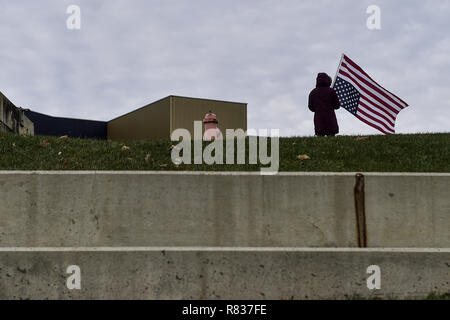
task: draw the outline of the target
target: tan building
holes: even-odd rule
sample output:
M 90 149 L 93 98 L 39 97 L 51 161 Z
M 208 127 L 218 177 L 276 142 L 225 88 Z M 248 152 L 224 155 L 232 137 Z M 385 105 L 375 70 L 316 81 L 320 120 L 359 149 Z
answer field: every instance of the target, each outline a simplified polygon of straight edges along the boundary
M 17 108 L 9 99 L 0 92 L 0 131 L 7 132 L 11 132 L 21 134 L 25 134 L 34 135 L 34 124 L 24 113 L 25 110 L 21 108 Z
M 107 125 L 107 138 L 113 140 L 165 140 L 169 139 L 172 132 L 179 128 L 184 128 L 190 131 L 192 138 L 194 133 L 194 121 L 201 121 L 210 110 L 217 115 L 219 121 L 218 128 L 225 134 L 225 129 L 240 129 L 247 130 L 247 103 L 242 103 L 175 96 L 169 96 L 165 98 L 109 121 Z

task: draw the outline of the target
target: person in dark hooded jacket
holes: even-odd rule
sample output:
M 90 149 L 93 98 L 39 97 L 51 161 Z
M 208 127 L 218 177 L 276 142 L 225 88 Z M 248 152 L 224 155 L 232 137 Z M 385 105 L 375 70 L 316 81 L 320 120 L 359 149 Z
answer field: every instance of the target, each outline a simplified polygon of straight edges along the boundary
M 338 97 L 334 89 L 330 87 L 333 80 L 325 73 L 319 73 L 316 80 L 316 88 L 310 92 L 308 106 L 311 111 L 315 113 L 314 116 L 315 134 L 318 136 L 335 136 L 339 131 L 339 129 L 335 113 L 335 110 L 339 109 L 340 105 Z

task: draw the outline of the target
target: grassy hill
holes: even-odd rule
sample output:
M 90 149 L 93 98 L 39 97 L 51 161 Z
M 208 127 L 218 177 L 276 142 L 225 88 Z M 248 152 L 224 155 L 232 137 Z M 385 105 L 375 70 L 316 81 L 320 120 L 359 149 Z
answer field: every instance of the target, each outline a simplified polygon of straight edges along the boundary
M 450 172 L 450 133 L 440 133 L 436 134 L 421 134 L 359 137 L 353 136 L 321 137 L 306 137 L 280 138 L 280 171 L 325 171 L 348 172 L 360 171 L 369 172 Z M 6 133 L 0 133 L 0 170 L 181 170 L 251 171 L 260 170 L 261 165 L 174 165 L 171 160 L 171 148 L 178 143 L 167 141 L 144 142 L 132 141 L 121 142 L 36 136 L 27 137 Z M 298 155 L 307 155 L 311 159 L 303 160 L 297 159 Z

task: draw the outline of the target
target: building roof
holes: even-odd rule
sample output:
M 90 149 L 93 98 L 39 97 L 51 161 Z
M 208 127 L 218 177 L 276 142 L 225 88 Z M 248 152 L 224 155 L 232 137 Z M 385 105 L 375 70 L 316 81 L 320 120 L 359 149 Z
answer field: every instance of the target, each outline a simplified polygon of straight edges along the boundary
M 155 101 L 143 106 L 131 111 L 124 114 L 116 117 L 108 121 L 112 121 L 120 118 L 130 114 L 134 112 L 150 106 L 151 105 L 164 100 L 169 99 L 172 97 L 175 98 L 189 99 L 193 99 L 209 101 L 226 103 L 241 104 L 247 105 L 247 103 L 229 101 L 213 99 L 204 98 L 200 98 L 183 96 L 174 95 L 170 95 Z

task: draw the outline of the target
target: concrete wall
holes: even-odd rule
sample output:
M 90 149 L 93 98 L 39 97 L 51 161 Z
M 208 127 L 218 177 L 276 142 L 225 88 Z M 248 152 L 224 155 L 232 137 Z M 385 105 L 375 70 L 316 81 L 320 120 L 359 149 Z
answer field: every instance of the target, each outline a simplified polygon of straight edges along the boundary
M 369 247 L 380 247 L 384 246 L 397 247 L 440 247 L 450 248 L 450 174 L 373 174 L 367 173 L 366 178 L 366 215 L 368 243 Z
M 274 176 L 262 176 L 258 173 L 151 172 L 0 172 L 0 246 L 187 246 L 266 247 L 357 247 L 353 189 L 355 181 L 354 173 L 285 173 Z M 450 198 L 446 193 L 450 188 L 450 174 L 366 174 L 366 214 L 368 247 L 425 247 L 450 248 Z
M 374 298 L 423 298 L 432 293 L 442 294 L 450 291 L 450 223 L 448 190 L 450 182 L 450 174 L 365 174 L 365 191 L 368 246 L 404 248 L 332 248 L 356 246 L 356 235 L 353 190 L 355 178 L 353 173 L 281 173 L 276 176 L 263 176 L 258 173 L 169 172 L 10 172 L 0 172 L 0 299 L 342 299 L 355 297 Z M 81 268 L 81 290 L 69 290 L 66 285 L 67 267 L 75 265 Z M 369 290 L 366 285 L 368 277 L 367 268 L 375 264 L 381 268 L 381 290 Z
M 46 249 L 28 250 L 27 249 L 0 249 L 0 299 L 228 299 L 343 299 L 347 297 L 422 298 L 433 292 L 444 294 L 449 291 L 450 267 L 450 250 L 398 250 L 386 249 L 380 250 L 358 249 L 286 249 L 266 248 L 258 250 L 254 248 L 221 249 L 214 248 L 118 248 L 109 250 L 92 248 Z M 381 273 L 381 290 L 369 290 L 366 284 L 368 276 L 366 268 L 372 265 L 379 265 Z M 69 276 L 66 271 L 71 264 L 80 267 L 81 290 L 69 290 L 66 286 L 66 281 Z
M 352 191 L 353 185 L 353 175 L 296 175 L 262 176 L 258 174 L 232 174 L 137 172 L 131 173 L 109 172 L 85 173 L 81 172 L 63 173 L 54 172 L 36 173 L 1 172 L 0 177 L 0 246 L 257 246 L 334 246 L 349 247 L 355 244 L 354 212 Z
M 202 121 L 204 117 L 210 110 L 217 115 L 219 122 L 218 126 L 222 131 L 225 136 L 226 129 L 240 129 L 247 130 L 247 104 L 206 99 L 189 98 L 183 97 L 171 96 L 171 133 L 178 128 L 182 128 L 187 129 L 191 132 L 191 136 L 194 137 L 194 121 Z
M 108 122 L 107 127 L 107 131 L 108 139 L 113 140 L 141 140 L 170 139 L 170 98 L 167 97 L 136 110 L 114 119 Z

